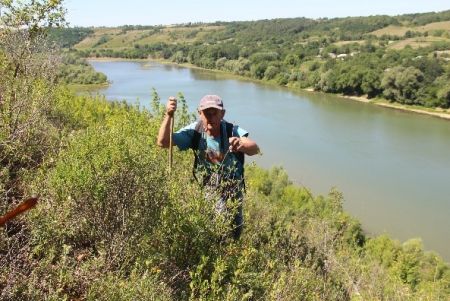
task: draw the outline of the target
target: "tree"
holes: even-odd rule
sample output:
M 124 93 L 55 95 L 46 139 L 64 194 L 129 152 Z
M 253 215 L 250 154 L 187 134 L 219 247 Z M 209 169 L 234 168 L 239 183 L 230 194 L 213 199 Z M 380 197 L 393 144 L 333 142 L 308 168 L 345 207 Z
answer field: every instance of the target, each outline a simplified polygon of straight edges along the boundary
M 386 71 L 382 79 L 381 83 L 381 87 L 383 90 L 383 95 L 388 99 L 393 101 L 397 101 L 401 103 L 409 104 L 413 104 L 418 103 L 417 98 L 418 94 L 423 82 L 424 78 L 423 73 L 419 70 L 413 67 L 406 67 L 398 66 L 393 68 Z
M 365 73 L 361 84 L 361 88 L 364 94 L 367 94 L 369 98 L 371 98 L 377 96 L 380 92 L 380 81 L 381 81 L 380 77 L 380 73 L 375 70 L 371 69 L 365 71 Z
M 188 60 L 187 59 L 184 54 L 182 50 L 177 51 L 174 55 L 173 54 L 172 60 L 177 63 L 184 63 Z
M 439 105 L 442 107 L 446 108 L 450 107 L 450 84 L 447 84 L 439 90 L 438 89 L 437 96 L 437 97 L 439 101 Z
M 0 0 L 0 4 L 3 8 L 3 13 L 0 24 L 3 24 L 3 29 L 0 33 L 0 48 L 4 51 L 13 72 L 13 77 L 17 77 L 19 73 L 25 73 L 28 65 L 37 54 L 41 54 L 50 51 L 49 46 L 46 40 L 47 30 L 54 26 L 61 26 L 65 25 L 65 10 L 62 6 L 62 0 L 45 0 L 26 2 L 22 1 L 6 0 Z
M 37 166 L 52 143 L 50 122 L 48 116 L 53 109 L 53 86 L 56 80 L 59 57 L 55 48 L 51 47 L 46 38 L 48 28 L 64 24 L 64 10 L 59 0 L 24 1 L 0 0 L 4 13 L 1 17 L 0 46 L 0 97 L 1 101 L 0 110 L 0 157 L 2 169 L 0 173 L 0 181 L 4 190 L 0 186 L 0 195 L 4 192 L 2 199 L 9 203 L 16 198 L 21 198 L 20 178 L 22 173 Z
M 293 67 L 297 66 L 300 62 L 300 61 L 299 57 L 294 54 L 288 54 L 284 60 L 285 65 Z
M 420 57 L 411 60 L 404 65 L 406 67 L 412 66 L 420 70 L 423 74 L 425 83 L 429 84 L 433 82 L 436 78 L 440 76 L 444 73 L 444 69 L 442 65 L 440 64 L 438 59 L 434 58 Z
M 268 66 L 264 73 L 264 78 L 268 80 L 270 80 L 274 78 L 280 71 L 278 67 L 271 65 L 269 66 Z
M 262 79 L 264 77 L 266 69 L 268 68 L 267 63 L 263 62 L 261 63 L 259 63 L 251 65 L 250 70 L 251 76 L 258 79 Z
M 60 27 L 65 25 L 65 15 L 66 11 L 62 5 L 63 0 L 36 0 L 32 1 L 8 0 L 0 0 L 0 5 L 3 9 L 3 13 L 1 19 L 7 33 L 19 29 L 25 29 L 29 36 L 30 40 L 44 33 L 51 27 Z

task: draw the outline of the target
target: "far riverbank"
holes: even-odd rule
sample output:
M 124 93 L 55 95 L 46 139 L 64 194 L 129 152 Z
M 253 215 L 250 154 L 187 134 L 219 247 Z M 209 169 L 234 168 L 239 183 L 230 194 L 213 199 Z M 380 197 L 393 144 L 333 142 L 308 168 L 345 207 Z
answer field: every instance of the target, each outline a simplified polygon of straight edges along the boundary
M 326 93 L 324 94 L 336 95 L 346 99 L 372 104 L 388 108 L 394 109 L 416 113 L 429 115 L 445 119 L 450 120 L 450 109 L 440 109 L 424 108 L 416 106 L 411 106 L 394 103 L 389 102 L 387 99 L 378 98 L 370 99 L 366 96 L 351 96 L 339 94 Z M 316 91 L 312 88 L 308 88 L 303 90 L 314 93 L 325 93 Z
M 412 106 L 404 105 L 396 103 L 392 103 L 385 99 L 380 98 L 370 99 L 366 97 L 362 96 L 350 96 L 340 95 L 342 97 L 362 102 L 369 103 L 380 106 L 394 109 L 417 113 L 430 115 L 441 118 L 450 120 L 450 111 L 447 109 L 440 109 L 424 108 L 416 106 Z

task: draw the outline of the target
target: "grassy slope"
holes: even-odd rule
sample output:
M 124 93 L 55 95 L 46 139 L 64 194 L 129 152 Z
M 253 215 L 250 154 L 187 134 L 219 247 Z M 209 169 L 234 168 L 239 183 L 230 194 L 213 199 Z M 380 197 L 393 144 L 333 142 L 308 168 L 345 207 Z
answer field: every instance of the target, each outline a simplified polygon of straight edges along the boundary
M 158 31 L 151 30 L 147 29 L 143 30 L 135 30 L 123 31 L 119 29 L 109 28 L 110 29 L 103 28 L 95 29 L 93 35 L 85 39 L 76 45 L 75 48 L 80 49 L 91 48 L 104 36 L 108 37 L 110 40 L 107 42 L 98 46 L 100 48 L 121 48 L 132 47 L 136 44 L 141 45 L 163 42 L 170 43 L 191 43 L 202 40 L 206 34 L 212 31 L 222 30 L 224 26 L 208 25 L 196 27 L 172 27 L 168 26 Z
M 398 26 L 390 25 L 386 27 L 372 32 L 371 34 L 375 35 L 379 37 L 383 35 L 389 35 L 402 36 L 408 31 L 417 32 L 421 32 L 423 33 L 429 31 L 437 30 L 441 30 L 450 31 L 450 21 L 444 21 L 442 22 L 436 22 L 427 24 L 423 26 Z
M 401 50 L 407 46 L 409 46 L 413 48 L 417 48 L 430 46 L 435 42 L 446 41 L 450 41 L 450 39 L 449 39 L 442 37 L 433 37 L 427 36 L 429 37 L 420 37 L 410 38 L 392 43 L 389 46 L 389 48 L 397 50 Z

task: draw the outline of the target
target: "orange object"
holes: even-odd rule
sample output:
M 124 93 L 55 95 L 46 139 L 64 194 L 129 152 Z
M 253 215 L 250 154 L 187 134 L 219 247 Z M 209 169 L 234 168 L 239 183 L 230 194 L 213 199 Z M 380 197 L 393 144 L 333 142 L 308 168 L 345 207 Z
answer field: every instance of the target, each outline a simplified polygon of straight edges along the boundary
M 5 214 L 5 215 L 0 217 L 0 226 L 4 226 L 8 221 L 20 214 L 30 209 L 36 205 L 38 200 L 38 198 L 36 197 L 32 197 L 22 202 L 19 206 Z

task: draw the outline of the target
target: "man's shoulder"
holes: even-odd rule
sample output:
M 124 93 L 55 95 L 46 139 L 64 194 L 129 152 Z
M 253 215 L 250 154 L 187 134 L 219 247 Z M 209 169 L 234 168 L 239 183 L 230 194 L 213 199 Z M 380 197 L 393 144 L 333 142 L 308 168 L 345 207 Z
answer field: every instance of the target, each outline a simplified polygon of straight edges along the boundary
M 225 120 L 223 120 L 223 121 L 227 128 L 227 133 L 229 128 L 230 129 L 231 129 L 232 136 L 240 137 L 244 137 L 248 136 L 249 132 L 244 129 L 237 124 L 229 122 Z
M 179 132 L 187 131 L 191 131 L 196 130 L 196 128 L 198 124 L 199 121 L 194 121 L 196 122 L 193 122 L 185 126 L 178 131 Z
M 196 130 L 195 130 L 197 123 L 198 122 L 194 122 L 182 128 L 173 134 L 174 141 L 177 146 L 178 146 L 180 150 L 185 150 L 191 147 L 192 145 L 192 141 L 194 138 Z

